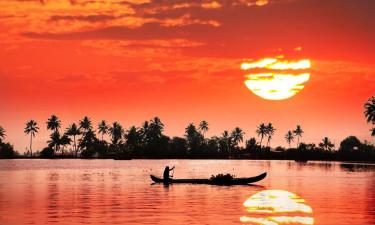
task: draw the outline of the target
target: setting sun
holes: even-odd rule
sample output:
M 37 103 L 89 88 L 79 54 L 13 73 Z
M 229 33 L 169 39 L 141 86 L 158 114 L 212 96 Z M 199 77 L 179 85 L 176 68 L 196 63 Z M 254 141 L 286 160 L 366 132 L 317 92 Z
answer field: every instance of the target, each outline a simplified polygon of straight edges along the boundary
M 296 61 L 291 61 L 275 58 L 265 58 L 260 60 L 251 62 L 243 62 L 240 68 L 250 72 L 246 76 L 245 85 L 256 95 L 268 100 L 281 100 L 289 98 L 295 95 L 303 89 L 305 83 L 310 79 L 310 74 L 307 70 L 311 68 L 311 63 L 309 59 L 304 59 Z
M 312 208 L 308 205 L 304 199 L 293 193 L 287 191 L 281 190 L 266 190 L 257 193 L 253 195 L 249 198 L 243 203 L 247 210 L 251 214 L 248 216 L 242 216 L 240 219 L 241 222 L 246 223 L 267 225 L 290 224 L 298 224 L 309 225 L 314 224 L 314 220 L 311 216 L 312 212 Z

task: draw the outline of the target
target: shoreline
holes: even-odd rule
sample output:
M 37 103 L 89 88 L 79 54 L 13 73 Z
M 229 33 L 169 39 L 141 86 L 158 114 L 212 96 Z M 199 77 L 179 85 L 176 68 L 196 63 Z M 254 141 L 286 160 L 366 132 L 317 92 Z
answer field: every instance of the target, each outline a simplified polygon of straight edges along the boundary
M 310 162 L 323 162 L 338 163 L 359 164 L 364 164 L 375 165 L 375 162 L 371 161 L 356 161 L 350 160 L 352 161 L 344 160 L 331 160 L 317 159 L 313 160 L 301 161 L 294 159 L 265 159 L 243 158 L 137 158 L 125 159 L 103 158 L 87 158 L 65 157 L 45 158 L 37 157 L 17 157 L 13 158 L 0 158 L 0 160 L 17 160 L 22 159 L 33 160 L 37 159 L 50 160 L 89 160 L 114 160 L 119 161 L 142 160 L 223 160 L 221 161 L 230 160 L 241 160 L 264 161 L 294 161 L 294 162 L 302 164 Z

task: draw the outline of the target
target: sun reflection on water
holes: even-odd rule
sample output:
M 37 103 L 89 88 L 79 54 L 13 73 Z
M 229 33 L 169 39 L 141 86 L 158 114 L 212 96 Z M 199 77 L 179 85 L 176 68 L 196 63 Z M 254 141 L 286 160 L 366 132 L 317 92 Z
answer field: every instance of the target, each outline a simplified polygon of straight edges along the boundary
M 310 225 L 314 224 L 314 219 L 309 215 L 313 212 L 311 207 L 307 204 L 305 200 L 293 193 L 287 191 L 279 190 L 267 190 L 256 193 L 249 198 L 243 203 L 250 215 L 240 217 L 240 221 L 243 223 L 266 225 L 291 224 L 295 224 Z

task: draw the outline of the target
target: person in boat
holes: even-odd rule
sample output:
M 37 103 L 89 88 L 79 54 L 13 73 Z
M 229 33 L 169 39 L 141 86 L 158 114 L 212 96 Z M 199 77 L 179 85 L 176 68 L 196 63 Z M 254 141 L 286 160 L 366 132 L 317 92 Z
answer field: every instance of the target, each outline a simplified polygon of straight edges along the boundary
M 167 167 L 166 165 L 163 175 L 164 182 L 166 182 L 171 178 L 169 174 L 170 171 L 174 170 L 175 167 L 173 166 L 170 170 L 168 165 Z

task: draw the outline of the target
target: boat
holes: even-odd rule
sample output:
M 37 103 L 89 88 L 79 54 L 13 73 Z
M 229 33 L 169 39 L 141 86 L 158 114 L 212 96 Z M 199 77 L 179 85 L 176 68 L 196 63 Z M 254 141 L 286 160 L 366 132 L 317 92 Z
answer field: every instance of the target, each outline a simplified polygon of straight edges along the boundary
M 220 185 L 244 185 L 260 181 L 266 177 L 267 173 L 266 172 L 254 177 L 240 178 L 235 178 L 227 180 L 204 179 L 175 179 L 171 178 L 166 183 L 163 179 L 153 175 L 150 175 L 151 178 L 153 182 L 158 183 L 164 183 L 168 184 L 173 183 L 178 183 L 195 184 L 199 184 Z

